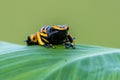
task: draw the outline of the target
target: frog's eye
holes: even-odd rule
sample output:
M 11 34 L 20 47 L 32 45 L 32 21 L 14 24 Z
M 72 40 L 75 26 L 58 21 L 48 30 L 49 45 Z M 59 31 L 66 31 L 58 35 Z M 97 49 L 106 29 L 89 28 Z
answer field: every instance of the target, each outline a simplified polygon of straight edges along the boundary
M 69 30 L 69 27 L 67 25 L 67 30 Z

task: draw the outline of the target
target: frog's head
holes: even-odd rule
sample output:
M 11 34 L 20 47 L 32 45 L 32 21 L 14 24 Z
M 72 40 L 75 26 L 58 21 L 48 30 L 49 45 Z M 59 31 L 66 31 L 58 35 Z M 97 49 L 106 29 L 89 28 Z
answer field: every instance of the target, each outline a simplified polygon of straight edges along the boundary
M 69 30 L 69 26 L 65 25 L 56 25 L 52 26 L 53 29 L 63 31 L 68 31 Z

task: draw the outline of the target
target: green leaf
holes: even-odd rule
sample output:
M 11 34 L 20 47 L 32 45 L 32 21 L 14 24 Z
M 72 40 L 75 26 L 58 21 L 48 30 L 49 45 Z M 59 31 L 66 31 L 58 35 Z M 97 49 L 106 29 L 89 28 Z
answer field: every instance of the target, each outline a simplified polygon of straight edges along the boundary
M 62 46 L 55 46 L 57 47 L 56 49 L 46 48 L 39 46 L 25 46 L 14 44 L 7 43 L 3 42 L 0 42 L 0 80 L 120 80 L 120 49 L 108 48 L 96 46 L 86 45 L 79 45 L 75 46 L 78 48 L 74 49 L 64 49 L 64 47 Z

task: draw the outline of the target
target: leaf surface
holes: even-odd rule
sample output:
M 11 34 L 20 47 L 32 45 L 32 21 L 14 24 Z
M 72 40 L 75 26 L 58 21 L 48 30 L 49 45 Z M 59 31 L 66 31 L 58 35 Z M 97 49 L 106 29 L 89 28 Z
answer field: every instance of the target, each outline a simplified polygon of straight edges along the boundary
M 64 49 L 64 47 L 62 46 L 55 46 L 58 48 L 54 49 L 46 48 L 39 46 L 25 46 L 14 44 L 4 42 L 0 42 L 0 80 L 120 80 L 120 49 L 108 48 L 96 46 L 86 45 L 79 45 L 75 46 L 78 48 L 74 49 Z

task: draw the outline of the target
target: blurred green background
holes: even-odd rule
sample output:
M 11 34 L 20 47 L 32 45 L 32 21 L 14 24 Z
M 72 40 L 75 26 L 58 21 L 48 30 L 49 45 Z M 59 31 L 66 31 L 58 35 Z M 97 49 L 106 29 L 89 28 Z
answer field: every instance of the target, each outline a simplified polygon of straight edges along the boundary
M 120 36 L 119 38 L 120 32 L 120 0 L 0 0 L 0 41 L 5 41 L 20 44 L 25 44 L 23 41 L 25 40 L 27 36 L 38 31 L 41 27 L 45 25 L 58 24 L 68 24 L 70 27 L 70 32 L 75 38 L 76 36 L 76 43 L 79 44 L 89 44 L 103 46 L 109 47 L 113 47 L 120 48 Z

